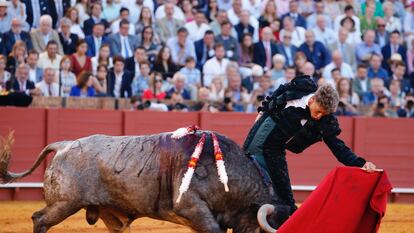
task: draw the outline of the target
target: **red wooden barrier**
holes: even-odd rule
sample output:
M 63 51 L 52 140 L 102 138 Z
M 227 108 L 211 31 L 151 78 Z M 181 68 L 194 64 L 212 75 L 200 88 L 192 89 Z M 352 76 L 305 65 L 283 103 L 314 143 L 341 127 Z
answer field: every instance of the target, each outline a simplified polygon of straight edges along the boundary
M 42 109 L 33 109 L 9 107 L 0 109 L 0 135 L 4 136 L 14 129 L 15 142 L 12 148 L 12 155 L 10 169 L 15 172 L 20 172 L 29 169 L 38 156 L 39 153 L 45 145 L 46 141 L 46 110 Z M 13 190 L 5 189 L 0 189 L 0 200 L 8 199 L 15 195 L 22 199 L 30 199 L 31 196 L 36 199 L 40 198 L 42 192 L 38 189 L 27 196 L 28 192 L 19 192 L 13 193 Z M 42 168 L 36 170 L 29 176 L 21 180 L 23 182 L 38 182 L 42 181 L 44 172 Z
M 356 118 L 355 121 L 354 147 L 356 152 L 376 163 L 376 165 L 387 170 L 391 182 L 394 187 L 414 187 L 414 142 L 413 138 L 414 134 L 414 121 L 411 119 L 393 119 L 371 118 Z
M 47 143 L 63 140 L 71 140 L 95 134 L 119 135 L 123 135 L 123 115 L 121 111 L 109 110 L 86 110 L 64 109 L 49 109 L 47 112 Z
M 216 131 L 230 138 L 235 141 L 240 145 L 242 145 L 246 137 L 249 130 L 253 124 L 256 116 L 255 114 L 236 113 L 232 112 L 218 113 L 206 113 L 202 112 L 204 113 L 200 113 L 200 126 L 202 129 Z

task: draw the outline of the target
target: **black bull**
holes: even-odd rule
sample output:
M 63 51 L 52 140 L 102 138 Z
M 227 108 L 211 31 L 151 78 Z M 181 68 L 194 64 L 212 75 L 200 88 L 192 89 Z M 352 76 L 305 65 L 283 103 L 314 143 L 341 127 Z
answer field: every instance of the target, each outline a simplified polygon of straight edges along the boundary
M 219 180 L 216 168 L 211 137 L 208 136 L 189 189 L 183 196 L 180 203 L 176 203 L 182 178 L 187 169 L 188 162 L 195 147 L 200 138 L 200 134 L 189 135 L 177 140 L 171 138 L 170 132 L 147 136 L 115 136 L 95 135 L 72 141 L 56 142 L 45 147 L 32 168 L 22 173 L 12 173 L 7 171 L 10 158 L 10 146 L 13 140 L 11 136 L 4 141 L 0 157 L 0 183 L 8 183 L 30 174 L 44 159 L 51 152 L 57 153 L 45 172 L 44 181 L 44 195 L 47 206 L 33 214 L 34 233 L 42 233 L 83 208 L 87 209 L 86 218 L 89 224 L 94 224 L 100 217 L 110 232 L 124 232 L 136 218 L 149 217 L 185 225 L 197 232 L 221 233 L 232 227 L 234 233 L 248 233 L 260 231 L 257 214 L 260 207 L 267 203 L 276 204 L 277 210 L 271 218 L 271 224 L 277 227 L 285 217 L 286 206 L 277 205 L 277 197 L 272 196 L 269 189 L 263 182 L 256 167 L 244 154 L 237 144 L 224 136 L 218 135 L 219 143 L 224 155 L 224 160 L 229 180 L 229 192 L 225 192 L 223 185 Z M 265 228 L 270 226 L 259 224 Z

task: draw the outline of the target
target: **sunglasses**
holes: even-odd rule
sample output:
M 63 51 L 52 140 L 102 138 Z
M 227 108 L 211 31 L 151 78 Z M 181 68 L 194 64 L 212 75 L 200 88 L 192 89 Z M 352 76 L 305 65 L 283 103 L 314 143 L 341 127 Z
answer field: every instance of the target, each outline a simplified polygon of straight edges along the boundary
M 377 25 L 377 27 L 385 27 L 385 25 Z

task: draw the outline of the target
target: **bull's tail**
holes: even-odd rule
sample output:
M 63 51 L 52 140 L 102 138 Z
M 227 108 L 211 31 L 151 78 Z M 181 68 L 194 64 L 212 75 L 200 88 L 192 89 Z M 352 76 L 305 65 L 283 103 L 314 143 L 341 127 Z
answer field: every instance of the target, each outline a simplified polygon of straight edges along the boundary
M 44 148 L 31 168 L 21 173 L 17 173 L 9 172 L 8 168 L 11 156 L 11 147 L 14 141 L 14 133 L 12 132 L 5 138 L 0 138 L 0 184 L 10 183 L 16 180 L 24 177 L 30 174 L 37 168 L 50 152 L 56 151 L 63 146 L 66 142 L 60 142 L 54 143 L 49 145 Z

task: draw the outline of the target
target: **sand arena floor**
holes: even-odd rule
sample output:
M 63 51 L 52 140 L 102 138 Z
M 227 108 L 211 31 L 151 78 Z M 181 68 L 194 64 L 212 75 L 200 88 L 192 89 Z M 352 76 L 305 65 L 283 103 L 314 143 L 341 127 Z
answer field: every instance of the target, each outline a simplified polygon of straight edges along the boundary
M 32 224 L 31 217 L 32 213 L 44 207 L 44 202 L 0 202 L 0 233 L 28 233 L 32 232 Z M 387 208 L 387 212 L 380 229 L 379 233 L 414 233 L 414 205 L 402 204 L 389 204 Z M 54 233 L 71 233 L 75 232 L 102 233 L 107 233 L 105 226 L 100 219 L 95 226 L 89 226 L 85 219 L 85 211 L 81 210 L 76 214 L 70 217 L 58 225 L 52 228 L 49 232 Z M 191 231 L 185 227 L 167 222 L 158 221 L 147 218 L 143 218 L 135 221 L 132 225 L 131 232 L 160 233 L 190 233 Z

